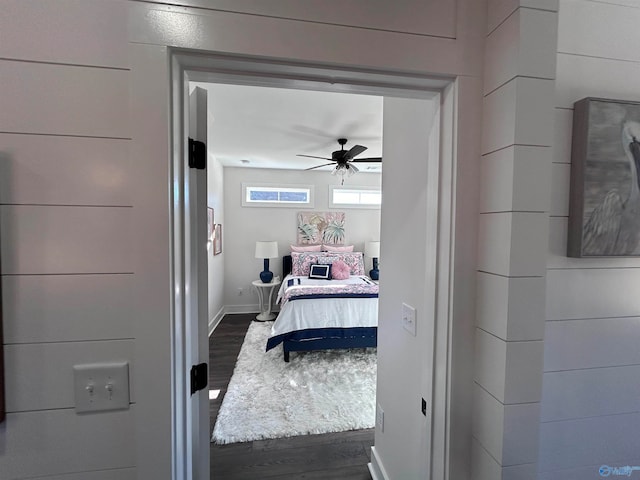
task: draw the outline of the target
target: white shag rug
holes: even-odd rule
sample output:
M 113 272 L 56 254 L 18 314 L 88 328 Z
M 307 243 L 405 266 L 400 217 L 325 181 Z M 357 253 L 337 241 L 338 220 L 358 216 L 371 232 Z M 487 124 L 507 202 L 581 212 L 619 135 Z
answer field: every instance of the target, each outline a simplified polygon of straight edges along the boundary
M 292 351 L 290 363 L 284 362 L 281 345 L 265 353 L 266 341 L 273 322 L 260 323 L 252 322 L 245 337 L 234 371 L 217 417 L 211 440 L 218 444 L 223 444 L 264 439 L 372 428 L 375 424 L 376 352 L 373 348 L 364 349 L 338 350 L 297 353 Z

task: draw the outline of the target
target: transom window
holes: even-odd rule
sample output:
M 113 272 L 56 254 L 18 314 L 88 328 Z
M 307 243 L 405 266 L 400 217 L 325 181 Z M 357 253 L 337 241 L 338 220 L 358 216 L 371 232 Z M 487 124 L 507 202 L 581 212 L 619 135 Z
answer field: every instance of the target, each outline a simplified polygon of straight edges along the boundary
M 288 185 L 260 184 L 256 184 L 242 183 L 243 195 L 242 206 L 271 206 L 294 207 L 313 207 L 313 186 L 309 185 L 302 185 L 298 186 Z
M 370 208 L 380 208 L 382 197 L 380 188 L 374 187 L 345 187 L 331 185 L 329 194 L 330 207 Z

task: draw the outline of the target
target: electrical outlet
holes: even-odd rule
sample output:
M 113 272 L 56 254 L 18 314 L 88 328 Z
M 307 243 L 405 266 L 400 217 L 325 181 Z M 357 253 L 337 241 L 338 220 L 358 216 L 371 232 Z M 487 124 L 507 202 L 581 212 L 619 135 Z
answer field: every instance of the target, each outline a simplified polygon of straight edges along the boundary
M 243 288 L 244 287 L 239 287 L 238 290 L 238 295 L 241 296 L 242 296 L 244 291 Z
M 384 412 L 380 404 L 377 404 L 376 415 L 376 425 L 380 431 L 380 432 L 384 432 Z
M 416 310 L 411 306 L 404 303 L 402 305 L 402 324 L 404 329 L 408 331 L 411 335 L 416 336 Z

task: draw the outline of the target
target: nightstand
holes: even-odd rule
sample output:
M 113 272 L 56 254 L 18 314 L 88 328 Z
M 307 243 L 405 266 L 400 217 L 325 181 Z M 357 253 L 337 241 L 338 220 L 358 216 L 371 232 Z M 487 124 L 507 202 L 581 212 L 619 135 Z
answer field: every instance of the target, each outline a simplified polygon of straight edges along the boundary
M 272 306 L 272 300 L 273 294 L 277 289 L 281 283 L 281 281 L 275 279 L 268 283 L 265 283 L 260 280 L 254 280 L 251 284 L 255 287 L 258 294 L 260 310 L 261 313 L 256 316 L 256 320 L 263 321 L 273 320 L 276 316 L 275 314 L 271 312 Z

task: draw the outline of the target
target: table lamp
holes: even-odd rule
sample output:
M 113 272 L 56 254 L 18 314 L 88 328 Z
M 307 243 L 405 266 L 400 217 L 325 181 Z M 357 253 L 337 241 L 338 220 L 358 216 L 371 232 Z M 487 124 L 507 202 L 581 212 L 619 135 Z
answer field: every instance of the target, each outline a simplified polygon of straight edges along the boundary
M 256 241 L 255 257 L 264 259 L 264 270 L 260 274 L 260 278 L 263 283 L 270 283 L 273 278 L 273 273 L 269 269 L 269 259 L 278 257 L 278 245 L 276 241 Z
M 365 243 L 365 255 L 372 258 L 373 264 L 373 269 L 369 273 L 370 278 L 374 280 L 379 280 L 378 259 L 380 255 L 380 241 L 369 241 Z

